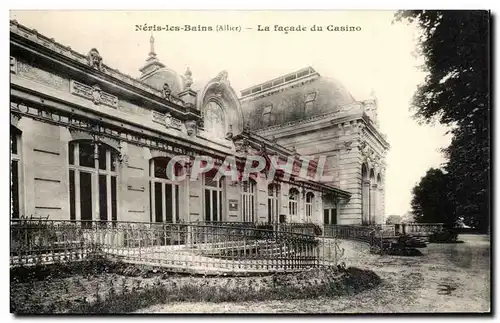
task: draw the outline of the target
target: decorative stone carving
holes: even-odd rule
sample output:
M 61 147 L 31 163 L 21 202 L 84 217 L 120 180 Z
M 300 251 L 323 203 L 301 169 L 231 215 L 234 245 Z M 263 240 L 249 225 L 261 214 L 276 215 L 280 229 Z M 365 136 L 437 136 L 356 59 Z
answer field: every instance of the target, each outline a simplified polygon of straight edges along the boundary
M 100 71 L 104 71 L 104 67 L 102 63 L 102 58 L 96 48 L 92 48 L 89 52 L 87 56 L 88 63 L 91 67 Z
M 184 75 L 184 90 L 190 89 L 192 84 L 193 84 L 192 73 L 188 66 L 187 68 Z
M 171 101 L 171 90 L 168 84 L 169 83 L 164 83 L 162 90 L 162 97 L 168 101 Z
M 129 161 L 129 157 L 128 154 L 124 153 L 122 155 L 121 153 L 118 159 L 118 161 L 121 165 L 126 166 L 127 166 Z
M 78 82 L 73 80 L 72 80 L 70 84 L 70 92 L 74 94 L 85 98 L 93 101 L 94 104 L 99 105 L 101 103 L 117 109 L 118 103 L 118 98 L 115 96 L 105 92 L 101 90 L 97 84 L 92 86 L 93 87 Z
M 172 125 L 172 117 L 170 113 L 166 113 L 164 117 L 164 122 L 166 123 L 164 123 L 166 127 L 171 127 Z
M 198 119 L 197 124 L 198 129 L 202 129 L 203 131 L 204 127 L 204 115 L 202 111 L 201 113 L 201 117 Z
M 98 105 L 101 103 L 102 97 L 101 90 L 99 86 L 97 85 L 93 85 L 92 88 L 92 95 L 94 104 Z
M 166 116 L 160 112 L 154 111 L 152 113 L 152 118 L 153 122 L 160 123 L 158 124 L 166 125 L 165 118 L 166 120 Z
M 228 76 L 228 72 L 224 70 L 220 72 L 215 79 L 217 81 L 221 83 L 229 85 Z
M 345 141 L 344 144 L 344 148 L 349 151 L 353 148 L 351 148 L 352 142 L 353 141 Z
M 182 127 L 183 122 L 180 120 L 176 118 L 172 117 L 171 118 L 171 127 L 178 129 L 181 129 Z
M 185 122 L 186 129 L 189 136 L 192 136 L 196 134 L 196 121 L 194 120 L 189 120 Z
M 232 140 L 233 134 L 232 129 L 232 125 L 229 125 L 229 128 L 227 133 L 226 134 L 225 138 L 229 140 Z
M 243 139 L 239 139 L 234 142 L 235 143 L 235 147 L 237 152 L 241 152 L 245 153 L 248 152 L 248 142 L 246 138 L 241 138 Z

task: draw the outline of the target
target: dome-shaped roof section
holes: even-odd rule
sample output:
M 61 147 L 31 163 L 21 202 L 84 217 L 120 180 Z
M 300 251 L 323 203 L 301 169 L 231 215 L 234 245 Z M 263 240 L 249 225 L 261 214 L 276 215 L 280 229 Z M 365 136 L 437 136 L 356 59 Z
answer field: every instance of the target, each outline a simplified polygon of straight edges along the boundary
M 167 83 L 174 94 L 181 92 L 184 88 L 184 81 L 182 77 L 178 73 L 173 70 L 166 67 L 158 69 L 153 72 L 141 77 L 141 81 L 159 90 L 163 88 L 164 83 Z
M 355 100 L 348 90 L 337 80 L 333 78 L 320 77 L 317 73 L 317 77 L 298 83 L 291 84 L 283 90 L 275 91 L 271 89 L 260 92 L 250 89 L 253 95 L 242 97 L 242 107 L 245 124 L 248 124 L 250 128 L 254 130 L 287 123 L 307 119 L 311 117 L 333 112 L 338 111 L 340 107 L 355 102 Z
M 321 77 L 317 82 L 317 86 L 325 89 L 325 91 L 331 95 L 331 98 L 335 100 L 336 106 L 341 106 L 349 104 L 355 101 L 355 100 L 351 94 L 347 89 L 341 82 L 336 79 L 328 77 Z

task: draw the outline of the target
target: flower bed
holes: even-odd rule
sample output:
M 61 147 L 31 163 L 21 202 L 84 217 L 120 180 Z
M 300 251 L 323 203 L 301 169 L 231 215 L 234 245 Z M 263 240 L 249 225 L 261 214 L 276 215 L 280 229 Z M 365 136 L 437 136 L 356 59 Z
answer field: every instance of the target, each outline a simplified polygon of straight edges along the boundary
M 104 260 L 98 260 L 77 264 L 11 269 L 11 312 L 18 314 L 61 313 L 125 313 L 156 304 L 180 301 L 203 301 L 212 302 L 312 298 L 322 296 L 331 296 L 351 294 L 376 286 L 381 281 L 374 272 L 352 268 L 316 268 L 293 274 L 278 274 L 263 276 L 231 277 L 209 277 L 172 274 L 160 268 L 132 266 L 120 263 L 111 263 Z

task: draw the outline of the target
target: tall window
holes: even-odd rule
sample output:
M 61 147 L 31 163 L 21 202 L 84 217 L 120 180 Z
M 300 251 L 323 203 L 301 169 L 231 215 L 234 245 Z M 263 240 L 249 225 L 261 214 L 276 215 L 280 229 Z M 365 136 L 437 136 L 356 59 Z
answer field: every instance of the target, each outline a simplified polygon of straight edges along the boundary
M 205 217 L 205 222 L 218 222 L 223 220 L 224 209 L 223 206 L 224 178 L 222 177 L 218 180 L 215 179 L 216 172 L 210 172 L 205 174 L 204 179 L 204 195 Z
M 312 192 L 308 192 L 306 195 L 306 216 L 308 221 L 309 221 L 313 213 L 314 195 Z
M 117 221 L 117 179 L 116 164 L 118 157 L 118 153 L 112 148 L 102 143 L 98 144 L 90 141 L 74 141 L 69 143 L 69 152 L 70 202 L 70 220 L 93 220 L 98 219 L 102 221 Z M 94 208 L 97 204 L 99 209 Z
M 295 188 L 291 188 L 289 191 L 289 212 L 291 219 L 298 214 L 298 207 L 299 191 Z
M 271 223 L 278 222 L 279 209 L 280 189 L 280 185 L 278 184 L 269 184 L 268 187 L 268 222 Z
M 255 222 L 255 200 L 256 202 L 255 196 L 256 186 L 254 180 L 250 179 L 251 180 L 242 182 L 242 213 L 244 222 Z
M 224 138 L 226 134 L 225 118 L 223 109 L 219 104 L 211 100 L 205 107 L 204 127 L 205 131 L 214 137 L 219 138 Z
M 10 141 L 11 163 L 11 218 L 19 218 L 20 214 L 20 161 L 21 163 L 20 144 L 21 132 L 17 128 L 11 127 L 10 132 Z
M 167 166 L 170 160 L 170 158 L 158 157 L 150 160 L 150 218 L 151 222 L 170 223 L 175 223 L 179 222 L 179 184 L 170 180 L 167 175 Z M 175 171 L 176 176 L 180 175 L 182 168 L 176 164 Z

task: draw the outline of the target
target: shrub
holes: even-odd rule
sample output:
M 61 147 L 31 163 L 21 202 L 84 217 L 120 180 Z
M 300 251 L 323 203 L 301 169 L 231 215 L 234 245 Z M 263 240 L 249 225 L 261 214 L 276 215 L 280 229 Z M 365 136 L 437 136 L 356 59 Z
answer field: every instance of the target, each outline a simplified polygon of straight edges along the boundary
M 429 242 L 432 243 L 455 243 L 457 242 L 458 234 L 455 230 L 451 229 L 444 229 L 441 231 L 432 233 L 429 237 Z

